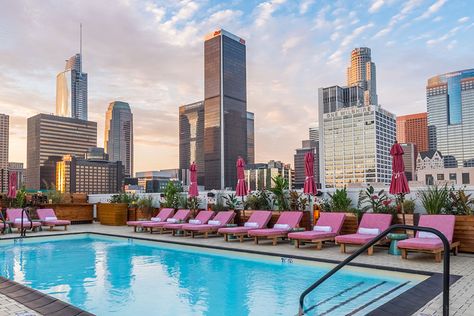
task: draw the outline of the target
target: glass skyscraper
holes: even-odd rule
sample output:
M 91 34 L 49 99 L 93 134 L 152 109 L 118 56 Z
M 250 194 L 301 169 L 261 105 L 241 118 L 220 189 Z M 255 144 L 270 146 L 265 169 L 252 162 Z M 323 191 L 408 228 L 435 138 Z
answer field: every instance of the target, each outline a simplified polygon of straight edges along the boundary
M 9 182 L 8 164 L 9 156 L 9 116 L 4 114 L 0 114 L 0 192 L 8 192 L 9 186 L 8 182 Z
M 224 30 L 220 29 L 211 33 L 205 37 L 204 48 L 204 83 L 205 87 L 204 110 L 204 143 L 205 185 L 206 189 L 223 189 L 227 187 L 235 187 L 237 180 L 236 168 L 235 164 L 238 157 L 247 157 L 247 107 L 246 84 L 246 48 L 244 40 Z
M 474 69 L 469 69 L 465 70 L 452 72 L 436 76 L 429 79 L 426 87 L 427 95 L 428 120 L 430 143 L 430 149 L 436 149 L 440 151 L 444 158 L 446 167 L 470 167 L 474 166 Z
M 254 128 L 255 117 L 254 113 L 250 112 L 247 112 L 247 156 L 246 163 L 249 164 L 254 164 L 255 162 L 255 126 Z
M 57 75 L 56 82 L 56 115 L 75 118 L 83 120 L 87 120 L 88 116 L 88 98 L 87 73 L 82 73 L 82 54 L 76 54 L 66 61 L 65 70 Z
M 132 177 L 134 160 L 133 153 L 133 114 L 128 103 L 119 101 L 110 102 L 106 115 L 105 125 L 104 148 L 109 157 L 109 161 L 121 161 L 124 168 L 125 177 Z

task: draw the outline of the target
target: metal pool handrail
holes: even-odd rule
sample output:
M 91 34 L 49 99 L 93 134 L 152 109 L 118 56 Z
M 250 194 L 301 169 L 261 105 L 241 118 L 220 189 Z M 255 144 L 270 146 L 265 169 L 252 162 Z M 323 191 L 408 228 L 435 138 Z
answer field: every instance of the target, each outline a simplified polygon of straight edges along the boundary
M 449 316 L 449 303 L 450 263 L 450 244 L 444 234 L 437 230 L 429 227 L 414 226 L 397 224 L 391 226 L 387 229 L 344 260 L 309 287 L 300 295 L 298 316 L 304 315 L 307 310 L 304 309 L 304 300 L 306 296 L 343 267 L 368 249 L 374 245 L 392 231 L 399 229 L 429 232 L 438 236 L 443 243 L 444 249 L 443 276 L 443 316 Z
M 2 222 L 3 223 L 2 234 L 4 234 L 6 230 L 7 226 L 5 218 L 3 215 L 3 209 L 0 209 L 0 219 Z
M 29 214 L 29 212 L 26 208 L 22 208 L 21 217 L 20 233 L 20 237 L 25 237 L 26 235 L 26 230 L 24 227 L 24 215 L 25 213 L 30 223 L 30 230 L 34 229 L 33 228 L 33 223 Z

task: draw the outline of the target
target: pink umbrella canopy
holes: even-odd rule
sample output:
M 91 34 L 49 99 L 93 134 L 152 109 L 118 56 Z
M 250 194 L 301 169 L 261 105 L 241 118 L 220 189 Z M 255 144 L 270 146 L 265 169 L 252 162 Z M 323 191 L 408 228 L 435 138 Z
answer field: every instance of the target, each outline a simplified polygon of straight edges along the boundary
M 195 163 L 193 162 L 190 167 L 190 181 L 191 181 L 188 193 L 190 197 L 197 197 L 199 194 L 198 190 L 197 177 L 197 167 Z
M 395 142 L 390 151 L 390 155 L 392 156 L 392 175 L 389 192 L 394 195 L 411 193 L 410 191 L 405 173 L 405 168 L 403 160 L 403 156 L 404 152 L 401 146 L 398 142 Z
M 318 192 L 317 191 L 316 185 L 314 179 L 314 154 L 311 152 L 307 152 L 304 157 L 305 161 L 305 176 L 306 176 L 304 184 L 304 193 L 314 195 Z
M 247 184 L 245 180 L 245 174 L 244 170 L 245 164 L 244 160 L 240 157 L 239 157 L 236 164 L 237 170 L 237 177 L 238 179 L 236 189 L 236 196 L 245 196 L 249 193 L 248 192 Z
M 15 172 L 11 172 L 9 176 L 9 184 L 8 197 L 11 198 L 15 198 L 17 193 L 17 173 Z

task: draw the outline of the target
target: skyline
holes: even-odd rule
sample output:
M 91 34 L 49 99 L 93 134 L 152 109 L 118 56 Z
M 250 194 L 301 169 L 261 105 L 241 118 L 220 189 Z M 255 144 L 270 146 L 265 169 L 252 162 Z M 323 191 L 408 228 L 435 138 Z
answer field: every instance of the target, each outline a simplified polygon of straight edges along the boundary
M 9 30 L 8 34 L 2 34 L 0 76 L 4 84 L 0 91 L 0 113 L 10 115 L 10 161 L 26 162 L 26 118 L 42 112 L 52 114 L 55 110 L 55 75 L 64 68 L 64 60 L 79 51 L 79 22 L 83 23 L 83 41 L 84 67 L 89 75 L 89 119 L 98 123 L 98 146 L 103 145 L 104 115 L 107 105 L 114 100 L 124 100 L 130 104 L 135 118 L 135 171 L 157 170 L 178 167 L 178 106 L 202 100 L 203 82 L 203 39 L 205 34 L 221 27 L 245 39 L 247 46 L 247 70 L 248 110 L 255 113 L 256 163 L 273 159 L 291 163 L 294 151 L 306 136 L 307 128 L 314 125 L 317 119 L 317 88 L 334 84 L 345 85 L 345 71 L 349 64 L 351 49 L 366 46 L 372 48 L 372 59 L 377 65 L 379 103 L 386 109 L 399 115 L 426 111 L 426 85 L 428 78 L 442 73 L 471 68 L 469 53 L 474 46 L 463 33 L 473 28 L 472 9 L 464 3 L 442 1 L 376 1 L 358 3 L 352 13 L 339 2 L 300 1 L 236 2 L 214 6 L 212 1 L 182 1 L 175 5 L 123 0 L 116 5 L 88 2 L 65 2 L 55 6 L 45 3 L 1 2 L 0 29 Z M 64 23 L 60 16 L 70 16 L 70 22 Z M 101 14 L 100 24 L 93 18 Z M 413 36 L 421 28 L 425 31 Z M 453 53 L 447 58 L 446 50 Z

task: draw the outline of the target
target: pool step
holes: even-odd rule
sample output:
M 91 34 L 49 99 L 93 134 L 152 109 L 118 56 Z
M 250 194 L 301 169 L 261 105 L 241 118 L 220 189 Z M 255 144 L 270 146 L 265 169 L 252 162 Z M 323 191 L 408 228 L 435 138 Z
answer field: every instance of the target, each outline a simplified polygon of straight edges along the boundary
M 325 299 L 322 301 L 310 307 L 306 310 L 308 312 L 319 306 L 320 306 L 352 290 L 363 285 L 366 282 L 359 282 L 354 285 L 343 290 L 335 295 Z

